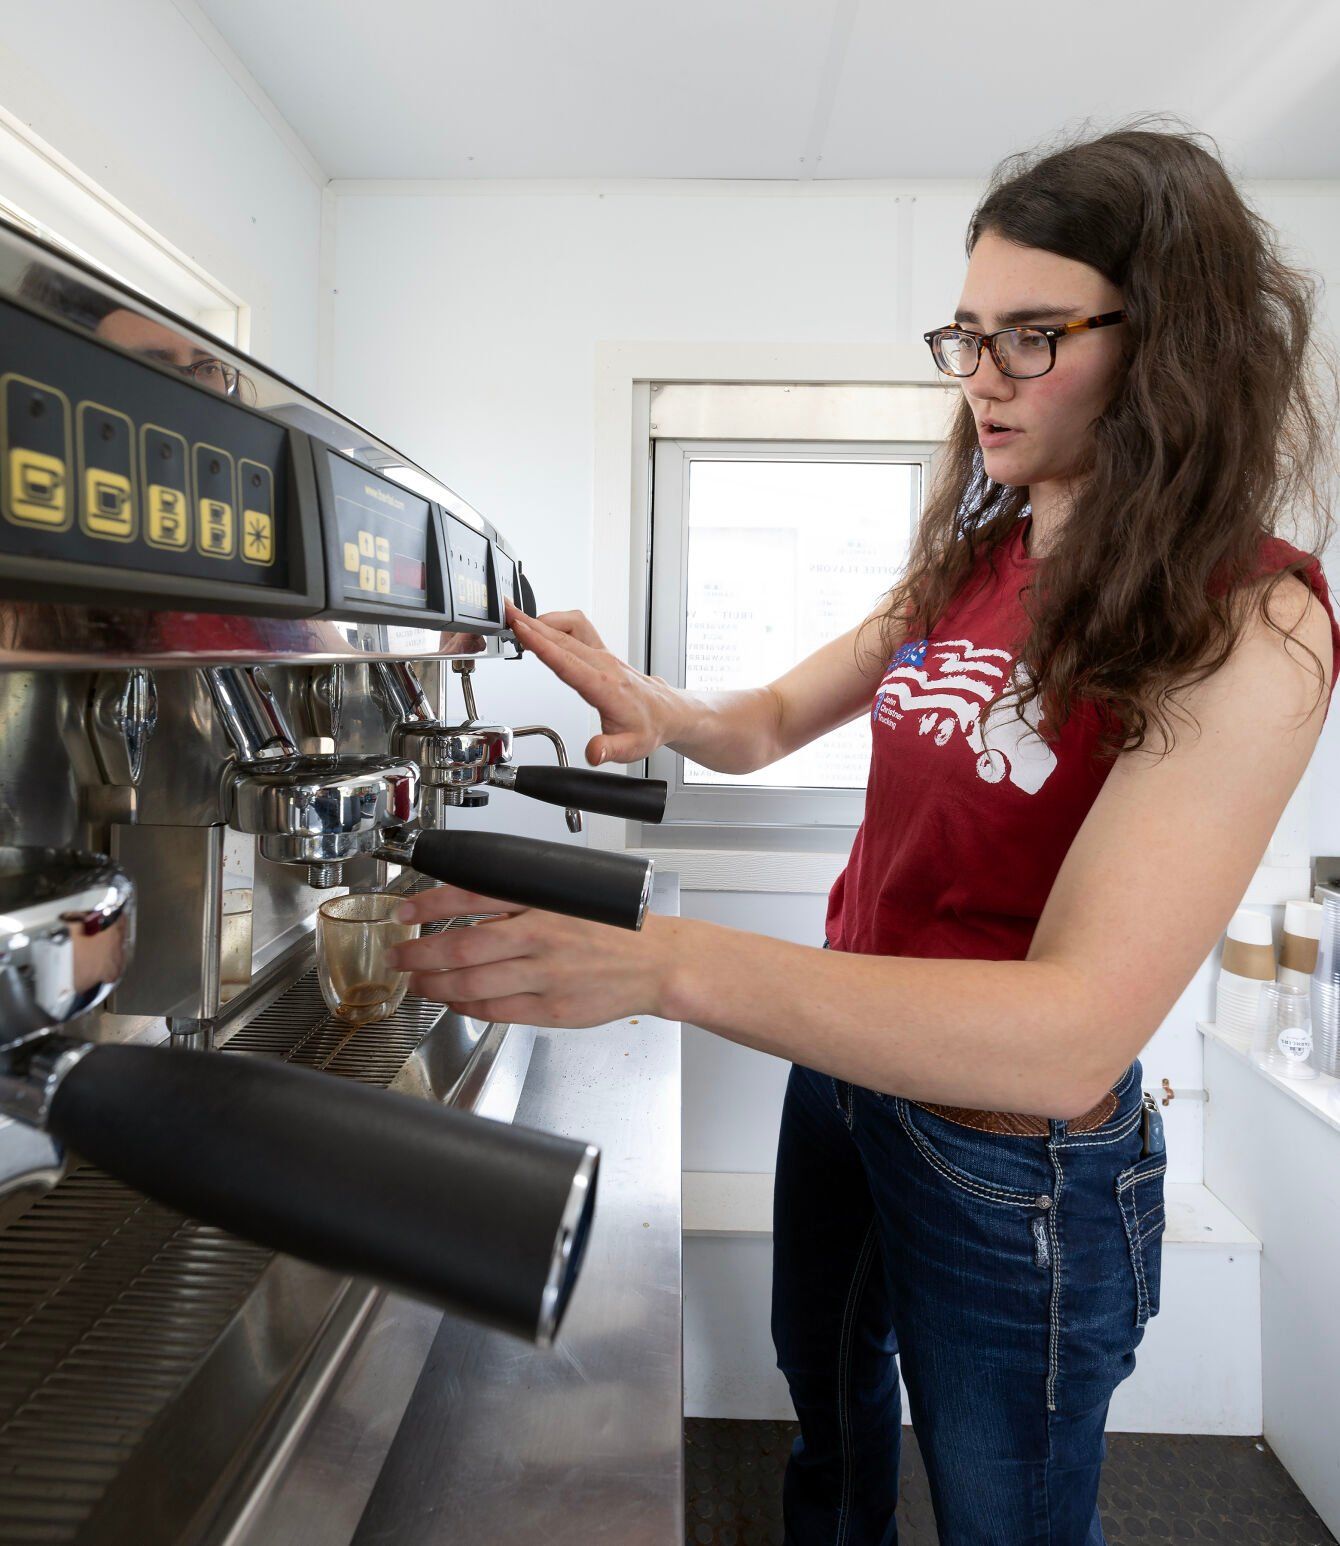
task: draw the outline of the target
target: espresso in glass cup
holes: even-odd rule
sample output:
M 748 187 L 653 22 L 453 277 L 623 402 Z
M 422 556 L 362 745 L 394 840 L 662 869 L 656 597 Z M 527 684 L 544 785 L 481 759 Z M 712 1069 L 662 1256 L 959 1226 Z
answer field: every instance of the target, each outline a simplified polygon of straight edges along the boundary
M 400 1004 L 406 992 L 407 975 L 391 966 L 387 956 L 392 947 L 418 937 L 420 924 L 398 922 L 393 914 L 405 899 L 399 894 L 379 893 L 351 893 L 322 903 L 317 913 L 316 950 L 318 980 L 325 1002 L 339 1018 L 354 1026 L 387 1019 Z

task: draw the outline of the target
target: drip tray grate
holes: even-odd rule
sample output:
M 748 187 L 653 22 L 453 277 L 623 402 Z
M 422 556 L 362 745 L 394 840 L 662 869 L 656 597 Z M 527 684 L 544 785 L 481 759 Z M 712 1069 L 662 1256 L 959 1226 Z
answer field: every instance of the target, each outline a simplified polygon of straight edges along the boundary
M 52 1546 L 79 1541 L 111 1483 L 251 1294 L 274 1253 L 164 1208 L 91 1166 L 78 1166 L 0 1233 L 0 1540 L 7 1546 Z M 387 1021 L 353 1030 L 330 1016 L 311 969 L 227 1041 L 221 1052 L 271 1057 L 386 1087 L 445 1013 L 442 1005 L 408 997 Z

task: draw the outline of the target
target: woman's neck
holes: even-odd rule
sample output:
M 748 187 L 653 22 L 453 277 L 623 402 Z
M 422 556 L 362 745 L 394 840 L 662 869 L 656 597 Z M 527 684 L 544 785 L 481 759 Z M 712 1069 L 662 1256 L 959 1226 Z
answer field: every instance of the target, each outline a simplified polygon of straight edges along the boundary
M 1031 518 L 1024 534 L 1025 553 L 1030 558 L 1043 558 L 1054 548 L 1070 508 L 1069 491 L 1050 484 L 1030 486 L 1029 493 Z

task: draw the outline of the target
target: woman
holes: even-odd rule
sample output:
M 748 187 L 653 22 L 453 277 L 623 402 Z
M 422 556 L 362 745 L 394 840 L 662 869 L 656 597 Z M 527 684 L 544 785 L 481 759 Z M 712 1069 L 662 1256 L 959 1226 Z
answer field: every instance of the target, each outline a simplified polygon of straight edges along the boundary
M 613 658 L 580 612 L 507 617 L 519 640 L 600 711 L 588 761 L 637 762 L 661 744 L 727 773 L 763 767 L 861 713 L 872 712 L 873 748 L 864 822 L 828 905 L 827 953 L 698 921 L 651 917 L 639 935 L 500 904 L 445 886 L 407 904 L 417 920 L 495 908 L 507 918 L 402 947 L 414 991 L 482 1017 L 575 1028 L 648 1010 L 793 1060 L 777 1162 L 773 1334 L 802 1427 L 784 1484 L 789 1543 L 894 1541 L 900 1423 L 895 1349 L 899 1350 L 943 1543 L 1102 1542 L 1096 1499 L 1107 1405 L 1158 1305 L 1164 1159 L 1155 1108 L 1142 1102 L 1138 1055 L 1224 930 L 1309 759 L 1327 709 L 1340 641 L 1318 562 L 1272 534 L 1278 520 L 1308 504 L 1329 529 L 1317 486 L 1330 427 L 1310 369 L 1312 295 L 1212 156 L 1187 135 L 1126 128 L 999 172 L 969 224 L 967 271 L 955 324 L 926 335 L 939 367 L 963 392 L 906 573 L 872 616 L 765 688 L 695 697 Z

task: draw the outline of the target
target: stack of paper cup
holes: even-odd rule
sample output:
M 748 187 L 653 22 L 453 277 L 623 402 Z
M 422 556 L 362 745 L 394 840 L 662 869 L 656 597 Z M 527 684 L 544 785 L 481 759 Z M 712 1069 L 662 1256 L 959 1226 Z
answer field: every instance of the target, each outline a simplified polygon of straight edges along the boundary
M 1323 909 L 1321 903 L 1305 900 L 1285 902 L 1285 914 L 1277 979 L 1280 984 L 1309 989 L 1317 962 L 1322 925 Z
M 1263 983 L 1275 981 L 1276 967 L 1271 921 L 1268 915 L 1244 908 L 1235 913 L 1227 929 L 1217 989 L 1216 1026 L 1220 1033 L 1245 1051 L 1249 1049 L 1259 1007 Z
M 1340 1076 L 1340 894 L 1329 887 L 1318 887 L 1322 912 L 1318 944 L 1318 952 L 1311 989 L 1314 1044 L 1313 1065 L 1322 1073 Z

